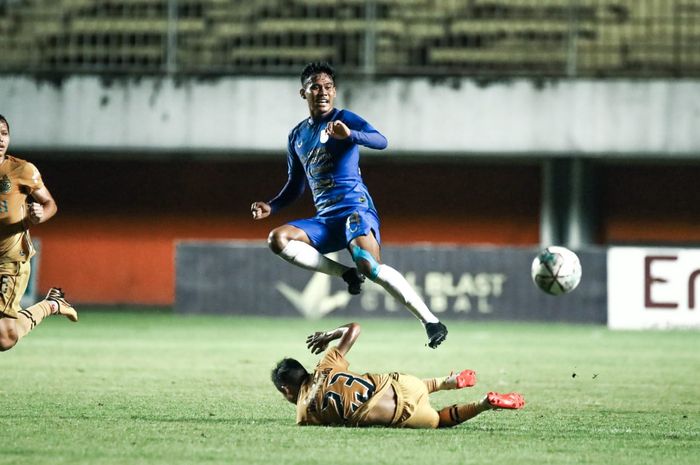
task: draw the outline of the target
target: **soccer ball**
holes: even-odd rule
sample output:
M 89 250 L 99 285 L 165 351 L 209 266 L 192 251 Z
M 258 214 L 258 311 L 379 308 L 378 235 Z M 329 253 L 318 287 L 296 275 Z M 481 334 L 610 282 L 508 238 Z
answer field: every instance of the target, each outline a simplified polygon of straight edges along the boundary
M 538 254 L 534 259 L 532 263 L 531 274 L 533 281 L 541 290 L 550 295 L 561 295 L 570 292 L 576 288 L 580 282 L 582 274 L 581 264 L 577 255 L 569 249 L 559 246 L 549 246 Z

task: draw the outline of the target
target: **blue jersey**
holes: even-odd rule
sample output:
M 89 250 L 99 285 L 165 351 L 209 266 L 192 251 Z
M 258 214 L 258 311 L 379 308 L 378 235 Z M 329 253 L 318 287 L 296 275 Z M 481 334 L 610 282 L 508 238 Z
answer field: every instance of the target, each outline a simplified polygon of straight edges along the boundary
M 289 135 L 287 152 L 288 178 L 285 185 L 277 196 L 269 202 L 273 212 L 293 202 L 302 194 L 307 183 L 311 189 L 318 216 L 337 216 L 356 209 L 360 206 L 374 210 L 372 200 L 362 179 L 359 167 L 359 144 L 374 149 L 384 149 L 387 145 L 386 138 L 361 117 L 347 110 L 339 110 L 334 108 L 329 114 L 318 120 L 308 118 L 293 128 Z M 341 140 L 334 139 L 325 134 L 324 130 L 329 122 L 340 120 L 351 129 L 351 134 L 348 138 Z

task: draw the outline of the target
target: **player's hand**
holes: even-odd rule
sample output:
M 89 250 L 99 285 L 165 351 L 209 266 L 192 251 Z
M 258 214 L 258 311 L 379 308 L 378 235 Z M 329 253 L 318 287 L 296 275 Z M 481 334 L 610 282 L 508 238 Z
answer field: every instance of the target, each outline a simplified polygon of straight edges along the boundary
M 351 130 L 346 124 L 339 120 L 329 122 L 326 127 L 325 132 L 332 138 L 340 140 L 348 138 L 351 134 Z
M 336 338 L 333 333 L 323 332 L 316 332 L 306 338 L 307 347 L 313 354 L 317 354 L 321 353 L 326 350 L 330 342 Z
M 259 201 L 251 203 L 251 213 L 254 220 L 258 220 L 263 219 L 267 217 L 271 214 L 271 209 L 270 205 L 265 202 Z
M 36 202 L 32 202 L 28 204 L 28 216 L 29 220 L 32 224 L 36 224 L 40 223 L 44 216 L 44 207 L 40 204 Z

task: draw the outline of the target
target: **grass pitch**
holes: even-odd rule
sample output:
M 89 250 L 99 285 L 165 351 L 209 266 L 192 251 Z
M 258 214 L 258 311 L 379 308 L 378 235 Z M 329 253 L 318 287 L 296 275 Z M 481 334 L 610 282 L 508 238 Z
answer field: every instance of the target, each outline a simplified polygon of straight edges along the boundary
M 436 393 L 432 397 L 434 407 L 478 399 L 489 390 L 522 392 L 528 403 L 523 411 L 488 412 L 454 429 L 422 431 L 375 428 L 360 429 L 294 426 L 294 409 L 276 391 L 269 381 L 269 370 L 284 355 L 294 356 L 311 369 L 318 359 L 305 350 L 305 335 L 347 322 L 335 319 L 316 321 L 221 317 L 182 317 L 160 312 L 108 312 L 83 310 L 79 325 L 54 317 L 45 322 L 11 351 L 0 354 L 0 464 L 334 464 L 636 464 L 697 465 L 700 461 L 700 334 L 696 332 L 610 332 L 602 327 L 582 326 L 449 322 L 449 340 L 435 351 L 424 347 L 425 335 L 416 320 L 361 320 L 363 332 L 349 356 L 351 368 L 361 372 L 401 371 L 424 377 L 447 374 L 451 369 L 476 369 L 479 383 L 472 389 Z

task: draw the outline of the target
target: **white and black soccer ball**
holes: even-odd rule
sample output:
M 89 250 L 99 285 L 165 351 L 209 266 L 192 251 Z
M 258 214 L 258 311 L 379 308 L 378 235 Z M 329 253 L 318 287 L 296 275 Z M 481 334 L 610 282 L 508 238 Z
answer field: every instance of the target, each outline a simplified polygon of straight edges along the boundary
M 579 258 L 575 253 L 565 247 L 557 246 L 549 246 L 538 254 L 534 259 L 532 263 L 531 274 L 533 281 L 538 288 L 548 294 L 557 296 L 571 292 L 579 285 L 582 275 L 582 270 Z

